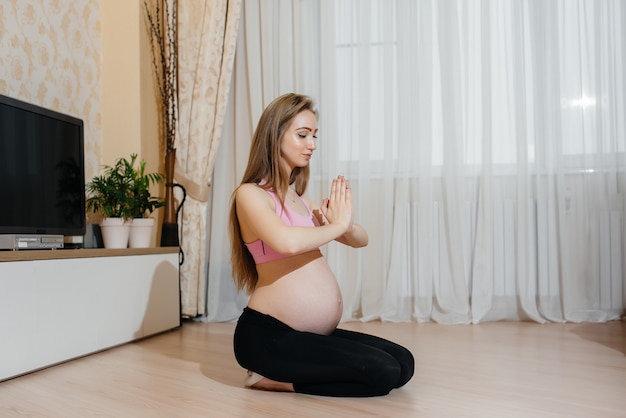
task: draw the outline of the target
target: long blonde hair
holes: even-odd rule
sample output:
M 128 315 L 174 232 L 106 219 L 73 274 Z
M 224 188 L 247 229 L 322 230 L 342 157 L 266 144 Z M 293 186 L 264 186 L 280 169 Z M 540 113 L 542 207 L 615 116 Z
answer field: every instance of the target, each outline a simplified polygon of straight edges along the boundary
M 296 115 L 305 110 L 311 111 L 317 116 L 314 102 L 307 96 L 293 93 L 289 93 L 276 98 L 266 107 L 260 119 L 253 135 L 248 164 L 240 184 L 255 183 L 266 189 L 272 189 L 279 197 L 283 205 L 288 187 L 293 184 L 298 195 L 302 195 L 306 189 L 309 177 L 309 166 L 295 168 L 289 176 L 282 167 L 280 161 L 280 146 L 283 135 Z M 233 278 L 239 290 L 245 289 L 248 294 L 252 293 L 258 281 L 258 276 L 255 263 L 242 238 L 239 222 L 236 211 L 235 190 L 231 198 L 230 221 L 231 255 Z

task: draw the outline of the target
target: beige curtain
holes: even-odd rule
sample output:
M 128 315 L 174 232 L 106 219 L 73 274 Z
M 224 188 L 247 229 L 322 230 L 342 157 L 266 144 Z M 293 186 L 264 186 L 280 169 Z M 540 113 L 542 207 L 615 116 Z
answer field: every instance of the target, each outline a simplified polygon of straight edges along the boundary
M 216 153 L 221 138 L 235 52 L 241 2 L 237 0 L 178 0 L 178 38 L 179 46 L 178 75 L 179 88 L 178 92 L 179 112 L 176 143 L 177 155 L 175 180 L 185 188 L 187 195 L 179 222 L 180 244 L 185 259 L 181 267 L 181 291 L 182 315 L 192 317 L 204 314 L 206 291 L 207 237 L 206 207 L 209 194 Z

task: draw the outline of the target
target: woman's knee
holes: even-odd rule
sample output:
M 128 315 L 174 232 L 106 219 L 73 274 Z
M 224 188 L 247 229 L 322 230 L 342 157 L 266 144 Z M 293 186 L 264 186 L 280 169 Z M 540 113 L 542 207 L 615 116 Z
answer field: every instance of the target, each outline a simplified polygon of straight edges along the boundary
M 374 371 L 373 369 L 368 373 L 369 377 L 369 383 L 375 396 L 386 395 L 394 388 L 399 387 L 397 383 L 401 380 L 403 373 L 403 367 L 396 361 L 387 361 L 376 366 Z
M 397 358 L 398 361 L 401 366 L 401 373 L 396 387 L 400 387 L 404 385 L 413 377 L 415 364 L 414 358 L 411 352 L 407 349 L 403 349 L 403 350 Z

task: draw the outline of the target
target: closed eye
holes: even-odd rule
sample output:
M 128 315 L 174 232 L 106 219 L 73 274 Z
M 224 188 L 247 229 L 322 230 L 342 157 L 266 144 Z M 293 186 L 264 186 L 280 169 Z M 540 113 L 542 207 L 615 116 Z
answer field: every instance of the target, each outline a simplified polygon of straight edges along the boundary
M 308 138 L 309 137 L 309 133 L 302 132 L 298 132 L 297 134 L 299 138 L 304 140 Z M 311 135 L 314 140 L 317 140 L 318 138 L 318 136 L 316 135 Z

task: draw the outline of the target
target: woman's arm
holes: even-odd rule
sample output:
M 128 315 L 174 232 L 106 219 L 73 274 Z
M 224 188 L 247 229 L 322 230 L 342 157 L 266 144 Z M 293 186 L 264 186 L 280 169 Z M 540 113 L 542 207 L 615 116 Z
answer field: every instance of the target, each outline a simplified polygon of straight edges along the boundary
M 363 247 L 368 245 L 368 234 L 366 230 L 359 224 L 354 223 L 351 229 L 347 230 L 344 234 L 336 239 L 337 241 L 354 248 L 358 248 Z
M 331 203 L 332 209 L 332 221 L 317 228 L 292 226 L 286 225 L 275 212 L 273 199 L 259 186 L 252 184 L 244 184 L 239 187 L 235 194 L 236 209 L 242 236 L 243 242 L 252 242 L 258 239 L 262 240 L 279 253 L 286 254 L 296 254 L 316 249 L 341 236 L 347 231 L 351 223 L 351 202 L 345 198 L 345 190 L 341 193 L 336 193 Z

